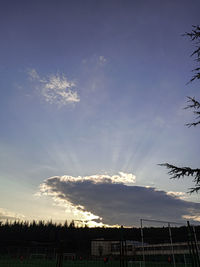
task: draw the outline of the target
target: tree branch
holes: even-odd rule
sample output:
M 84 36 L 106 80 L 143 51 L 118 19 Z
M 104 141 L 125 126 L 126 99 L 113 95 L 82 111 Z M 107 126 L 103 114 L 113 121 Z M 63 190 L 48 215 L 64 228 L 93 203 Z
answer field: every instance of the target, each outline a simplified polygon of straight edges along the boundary
M 200 169 L 193 169 L 189 167 L 179 167 L 166 163 L 158 165 L 163 166 L 165 167 L 169 170 L 168 173 L 171 176 L 170 179 L 178 179 L 182 178 L 186 176 L 191 176 L 193 177 L 193 181 L 195 184 L 195 186 L 196 187 L 188 189 L 190 190 L 189 193 L 198 192 L 200 189 Z
M 183 33 L 184 36 L 189 36 L 191 39 L 193 41 L 199 38 L 200 36 L 200 26 L 198 25 L 194 25 L 192 26 L 193 28 L 192 32 L 188 33 L 187 31 L 184 35 Z
M 196 115 L 199 115 L 196 118 L 197 121 L 192 123 L 187 123 L 186 126 L 191 127 L 191 126 L 195 126 L 199 124 L 200 124 L 200 119 L 199 121 L 200 115 L 200 111 L 197 110 L 200 110 L 200 102 L 198 101 L 193 97 L 194 98 L 190 97 L 187 97 L 188 99 L 187 103 L 191 103 L 187 105 L 184 109 L 188 109 L 190 108 L 194 109 L 193 113 Z
M 170 179 L 178 179 L 182 178 L 186 176 L 191 176 L 193 177 L 193 181 L 196 185 L 194 187 L 189 189 L 189 193 L 199 192 L 200 190 L 200 169 L 193 169 L 189 167 L 179 167 L 172 165 L 168 163 L 163 163 L 165 164 L 158 164 L 161 166 L 165 166 L 168 170 L 168 174 L 171 176 Z M 194 51 L 191 55 L 196 57 L 195 61 L 196 61 L 198 65 L 200 62 L 200 25 L 195 25 L 197 26 L 192 26 L 192 30 L 189 34 L 188 32 L 182 35 L 189 37 L 191 41 L 195 41 L 196 45 L 196 49 Z M 200 102 L 198 101 L 193 97 L 187 97 L 188 99 L 187 103 L 188 103 L 185 109 L 192 109 L 196 117 L 196 121 L 192 123 L 188 123 L 185 125 L 189 127 L 194 126 L 200 124 Z M 189 82 L 192 82 L 197 79 L 200 79 L 200 67 L 198 66 L 193 70 L 194 74 Z
M 188 100 L 187 103 L 191 103 L 191 104 L 186 106 L 185 109 L 192 108 L 199 109 L 200 107 L 200 102 L 198 102 L 195 98 L 194 96 L 193 98 L 188 96 L 188 98 L 187 96 Z
M 197 47 L 197 49 L 190 55 L 192 56 L 196 56 L 196 61 L 199 62 L 200 62 L 200 45 L 199 47 L 200 43 L 200 27 L 199 25 L 195 26 L 194 25 L 192 26 L 193 28 L 192 32 L 188 33 L 187 31 L 185 34 L 182 35 L 187 36 L 192 40 L 190 41 L 196 41 Z M 200 79 L 200 68 L 198 67 L 193 70 L 195 72 L 196 72 L 194 76 L 193 76 L 189 82 L 191 82 L 195 80 L 196 79 Z

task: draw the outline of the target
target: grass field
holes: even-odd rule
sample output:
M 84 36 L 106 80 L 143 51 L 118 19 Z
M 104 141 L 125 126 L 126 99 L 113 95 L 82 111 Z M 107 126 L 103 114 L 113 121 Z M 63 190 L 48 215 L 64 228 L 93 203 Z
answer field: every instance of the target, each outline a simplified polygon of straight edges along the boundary
M 23 261 L 18 259 L 1 259 L 0 262 L 0 267 L 56 267 L 56 260 L 32 259 L 24 259 Z M 79 261 L 79 260 L 72 261 L 68 260 L 69 261 L 63 261 L 63 267 L 115 267 L 120 267 L 120 263 L 121 262 L 112 260 L 105 263 L 102 261 L 104 260 L 83 260 Z M 172 262 L 171 264 L 166 262 L 145 262 L 145 267 L 171 267 L 173 266 Z M 136 262 L 132 261 L 127 263 L 128 267 L 144 267 L 144 264 L 141 262 Z M 192 267 L 191 263 L 186 265 L 184 263 L 176 263 L 176 267 Z

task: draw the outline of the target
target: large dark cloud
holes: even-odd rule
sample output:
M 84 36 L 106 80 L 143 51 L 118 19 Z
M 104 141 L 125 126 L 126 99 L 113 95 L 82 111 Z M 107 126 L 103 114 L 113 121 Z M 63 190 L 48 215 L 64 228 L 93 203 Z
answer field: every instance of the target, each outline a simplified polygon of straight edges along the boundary
M 183 216 L 200 216 L 200 204 L 186 201 L 178 198 L 172 195 L 167 194 L 167 192 L 157 190 L 151 187 L 146 187 L 131 185 L 127 185 L 120 183 L 113 182 L 113 180 L 108 178 L 104 179 L 94 179 L 94 177 L 83 179 L 66 176 L 62 177 L 52 177 L 45 180 L 41 187 L 41 191 L 47 193 L 47 194 L 56 196 L 57 198 L 66 200 L 70 202 L 75 206 L 81 205 L 85 211 L 88 211 L 103 218 L 103 223 L 108 224 L 131 225 L 138 224 L 140 218 L 144 218 L 169 221 L 182 221 L 184 220 Z

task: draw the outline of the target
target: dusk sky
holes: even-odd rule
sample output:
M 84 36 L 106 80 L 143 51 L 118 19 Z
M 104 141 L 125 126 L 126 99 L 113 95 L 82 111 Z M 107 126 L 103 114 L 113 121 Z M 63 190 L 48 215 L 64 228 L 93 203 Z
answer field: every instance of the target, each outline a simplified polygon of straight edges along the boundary
M 138 225 L 141 218 L 182 222 L 189 219 L 197 224 L 200 220 L 199 194 L 187 195 L 188 188 L 193 186 L 192 179 L 188 177 L 178 180 L 170 180 L 166 169 L 157 164 L 166 162 L 181 166 L 199 167 L 200 162 L 199 128 L 187 128 L 185 124 L 194 120 L 191 110 L 184 110 L 188 95 L 200 99 L 199 82 L 188 83 L 195 67 L 194 58 L 190 57 L 194 49 L 194 43 L 181 34 L 192 31 L 192 26 L 200 23 L 199 18 L 200 2 L 196 0 L 89 0 L 17 0 L 1 0 L 0 5 L 0 155 L 0 220 L 51 220 L 62 223 L 66 220 L 89 220 L 88 225 Z

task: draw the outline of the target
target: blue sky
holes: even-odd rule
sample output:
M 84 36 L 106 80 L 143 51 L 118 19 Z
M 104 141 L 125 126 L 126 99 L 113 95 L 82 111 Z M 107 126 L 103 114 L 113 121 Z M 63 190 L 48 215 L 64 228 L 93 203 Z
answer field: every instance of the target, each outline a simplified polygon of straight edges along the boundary
M 193 115 L 187 110 L 182 109 L 186 103 L 186 95 L 199 97 L 198 83 L 185 84 L 190 80 L 195 63 L 190 56 L 194 48 L 193 44 L 181 35 L 187 31 L 191 31 L 192 26 L 199 23 L 199 1 L 155 1 L 122 1 L 116 0 L 100 1 L 22 1 L 2 1 L 0 13 L 0 32 L 1 36 L 0 51 L 0 121 L 1 125 L 0 138 L 0 219 L 10 218 L 33 219 L 52 219 L 56 221 L 102 218 L 101 222 L 111 225 L 122 224 L 130 225 L 137 224 L 142 217 L 180 221 L 185 218 L 199 220 L 198 208 L 199 196 L 185 194 L 192 185 L 190 178 L 176 181 L 170 180 L 164 168 L 158 167 L 158 163 L 168 162 L 183 166 L 199 167 L 199 149 L 198 128 L 186 128 L 185 124 L 193 120 Z M 114 188 L 109 194 L 111 206 L 107 213 L 104 201 L 107 197 L 105 188 Z M 136 197 L 131 200 L 121 193 L 123 186 Z M 153 199 L 157 192 L 160 203 L 169 203 L 158 208 Z M 86 184 L 96 195 L 90 196 L 82 186 Z M 77 188 L 73 196 L 68 194 L 71 183 Z M 128 208 L 130 200 L 136 202 L 135 211 Z M 164 208 L 172 210 L 164 216 L 159 213 Z M 150 213 L 140 208 L 150 203 Z M 120 214 L 120 204 L 127 211 L 125 215 Z M 149 196 L 144 202 L 137 203 L 137 199 L 143 199 L 145 194 Z M 175 211 L 181 205 L 180 214 L 173 212 L 173 202 Z M 108 217 L 112 212 L 114 217 Z M 132 177 L 131 184 L 128 177 Z M 120 201 L 117 193 L 121 195 Z M 124 216 L 129 219 L 122 220 Z

